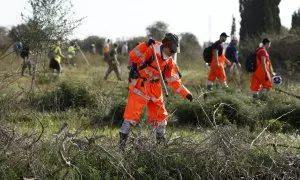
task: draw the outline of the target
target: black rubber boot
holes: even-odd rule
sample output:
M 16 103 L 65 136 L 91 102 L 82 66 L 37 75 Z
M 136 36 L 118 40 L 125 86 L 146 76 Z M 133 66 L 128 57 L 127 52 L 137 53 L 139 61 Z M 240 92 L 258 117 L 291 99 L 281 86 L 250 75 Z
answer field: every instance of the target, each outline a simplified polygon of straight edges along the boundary
M 119 132 L 120 139 L 119 144 L 119 148 L 121 152 L 125 152 L 125 147 L 128 136 L 128 134 L 126 134 Z
M 163 134 L 157 133 L 156 136 L 156 143 L 159 144 L 163 144 L 165 141 L 165 135 Z
M 25 76 L 25 69 L 26 68 L 22 67 L 21 75 L 24 76 Z
M 29 74 L 31 77 L 32 75 L 32 69 L 31 64 L 32 63 L 28 62 Z
M 207 85 L 207 89 L 208 91 L 212 91 L 213 89 L 212 90 L 212 85 Z

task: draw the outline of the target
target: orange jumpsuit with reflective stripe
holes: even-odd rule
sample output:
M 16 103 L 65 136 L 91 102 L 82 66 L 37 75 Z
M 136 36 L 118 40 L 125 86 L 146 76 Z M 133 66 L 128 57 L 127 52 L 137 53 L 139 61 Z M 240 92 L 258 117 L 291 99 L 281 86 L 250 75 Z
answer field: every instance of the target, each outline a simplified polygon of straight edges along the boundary
M 224 68 L 225 63 L 227 64 L 231 64 L 229 60 L 225 57 L 225 52 L 226 51 L 222 50 L 222 53 L 219 57 L 218 55 L 219 65 L 221 66 L 217 67 L 217 65 L 216 60 L 213 53 L 213 58 L 210 67 L 210 72 L 208 78 L 209 81 L 215 81 L 217 79 L 221 81 L 226 81 L 226 76 Z
M 103 48 L 102 51 L 103 54 L 109 54 L 110 50 L 110 46 L 109 43 L 105 43 Z
M 124 121 L 128 121 L 131 125 L 135 125 L 138 122 L 144 107 L 147 106 L 148 108 L 148 115 L 150 123 L 154 126 L 165 126 L 167 123 L 167 118 L 168 114 L 165 107 L 163 99 L 162 88 L 159 78 L 160 77 L 157 68 L 156 62 L 154 61 L 149 65 L 145 68 L 139 68 L 152 57 L 153 59 L 153 51 L 151 46 L 147 46 L 146 42 L 144 42 L 135 47 L 129 54 L 129 57 L 133 63 L 137 64 L 138 69 L 140 76 L 140 78 L 132 80 L 129 86 L 128 102 L 127 103 L 124 114 Z M 177 66 L 171 57 L 164 57 L 162 50 L 162 45 L 159 41 L 154 44 L 154 51 L 158 59 L 160 67 L 166 80 L 168 84 L 175 92 L 179 94 L 184 98 L 190 93 L 188 89 L 184 87 L 179 76 Z
M 256 92 L 258 92 L 262 86 L 264 89 L 269 90 L 272 88 L 272 84 L 270 74 L 271 67 L 270 64 L 270 60 L 268 52 L 263 48 L 259 48 L 257 51 L 256 61 L 257 67 L 256 71 L 252 74 L 251 87 L 250 86 L 251 91 Z M 264 71 L 263 66 L 261 63 L 261 59 L 260 59 L 262 56 L 265 57 L 266 61 L 265 59 L 267 73 Z M 267 75 L 268 77 L 265 76 Z

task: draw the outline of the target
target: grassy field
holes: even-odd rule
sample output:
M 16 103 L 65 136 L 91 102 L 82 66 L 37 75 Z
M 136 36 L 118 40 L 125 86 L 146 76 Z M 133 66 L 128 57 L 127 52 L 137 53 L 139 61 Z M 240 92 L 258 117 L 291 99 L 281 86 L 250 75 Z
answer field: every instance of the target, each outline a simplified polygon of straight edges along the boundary
M 179 62 L 183 76 L 183 82 L 193 93 L 195 100 L 191 103 L 182 99 L 177 95 L 171 92 L 171 97 L 165 99 L 167 108 L 170 113 L 167 140 L 164 144 L 159 145 L 155 144 L 153 130 L 147 122 L 147 115 L 143 113 L 141 121 L 131 134 L 125 155 L 118 152 L 118 129 L 122 121 L 122 116 L 128 92 L 126 58 L 121 57 L 121 65 L 123 81 L 118 81 L 113 73 L 107 82 L 103 80 L 107 66 L 101 56 L 86 54 L 92 66 L 87 66 L 83 60 L 78 55 L 78 66 L 74 68 L 63 64 L 63 74 L 59 77 L 48 72 L 48 59 L 39 60 L 35 94 L 31 92 L 31 76 L 20 77 L 21 60 L 11 57 L 1 60 L 0 113 L 2 124 L 0 131 L 1 135 L 0 142 L 2 149 L 0 153 L 0 179 L 20 179 L 24 178 L 49 179 L 227 179 L 300 179 L 300 160 L 298 156 L 300 144 L 298 133 L 300 118 L 300 101 L 293 97 L 275 91 L 271 92 L 265 100 L 253 101 L 249 90 L 250 76 L 243 73 L 241 82 L 229 81 L 230 88 L 225 90 L 217 85 L 213 92 L 207 93 L 205 86 L 208 70 L 201 60 L 187 61 L 180 57 Z M 283 84 L 280 89 L 297 94 L 300 90 L 299 84 Z

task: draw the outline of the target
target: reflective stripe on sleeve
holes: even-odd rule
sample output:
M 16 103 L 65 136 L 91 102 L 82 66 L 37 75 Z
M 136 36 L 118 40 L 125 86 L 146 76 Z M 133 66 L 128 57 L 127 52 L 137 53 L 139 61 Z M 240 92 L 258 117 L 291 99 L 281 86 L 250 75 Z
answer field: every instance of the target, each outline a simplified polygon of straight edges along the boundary
M 184 86 L 185 85 L 181 85 L 176 91 L 178 93 L 179 93 L 183 90 Z
M 124 119 L 124 121 L 129 122 L 131 126 L 135 126 L 137 123 L 137 121 L 129 119 Z
M 143 53 L 142 53 L 136 48 L 134 48 L 134 51 L 137 55 L 138 56 L 142 59 L 142 63 L 146 62 L 145 61 L 145 58 Z
M 144 69 L 144 72 L 148 75 L 152 77 L 155 75 L 150 71 L 146 69 Z
M 172 82 L 176 81 L 180 79 L 179 74 L 176 74 L 176 75 L 170 78 L 166 78 L 167 82 Z

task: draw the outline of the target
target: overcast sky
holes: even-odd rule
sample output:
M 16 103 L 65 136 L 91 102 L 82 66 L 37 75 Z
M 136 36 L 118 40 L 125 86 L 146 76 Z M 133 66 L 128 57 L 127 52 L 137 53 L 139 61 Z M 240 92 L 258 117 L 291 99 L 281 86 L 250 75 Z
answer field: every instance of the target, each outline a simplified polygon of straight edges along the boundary
M 190 32 L 196 35 L 200 43 L 209 40 L 213 40 L 217 39 L 220 33 L 224 31 L 230 34 L 232 20 L 232 16 L 237 17 L 237 28 L 240 28 L 239 24 L 240 20 L 239 7 L 238 0 L 153 0 L 149 1 L 135 0 L 72 0 L 74 5 L 74 9 L 78 17 L 86 17 L 81 26 L 74 32 L 74 37 L 79 38 L 83 38 L 89 35 L 95 35 L 114 39 L 119 38 L 127 38 L 140 35 L 145 37 L 146 33 L 145 28 L 149 25 L 158 20 L 166 22 L 169 26 L 170 31 L 178 34 L 184 32 Z M 23 22 L 20 16 L 21 12 L 25 12 L 24 8 L 28 5 L 27 0 L 0 0 L 6 2 L 2 4 L 0 15 L 0 26 L 10 27 Z M 300 7 L 300 0 L 281 0 L 280 9 L 281 24 L 289 28 L 291 27 L 291 14 Z

